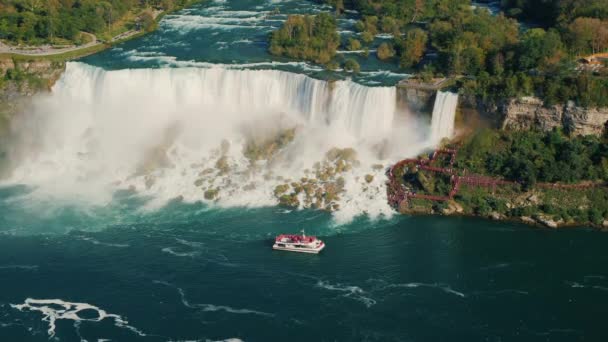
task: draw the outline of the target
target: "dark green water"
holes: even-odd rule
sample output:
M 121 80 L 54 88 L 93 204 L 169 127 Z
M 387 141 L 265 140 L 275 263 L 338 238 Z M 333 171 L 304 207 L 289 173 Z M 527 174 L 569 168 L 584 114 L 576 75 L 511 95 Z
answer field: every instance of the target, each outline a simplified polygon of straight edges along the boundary
M 21 311 L 10 304 L 22 304 L 28 299 L 60 299 L 64 302 L 89 304 L 129 322 L 122 325 L 110 316 L 96 323 L 97 310 L 82 310 L 79 318 L 72 316 L 56 320 L 55 339 L 63 341 L 135 341 L 222 340 L 233 337 L 246 341 L 363 341 L 605 341 L 608 335 L 603 323 L 608 310 L 608 257 L 605 252 L 608 235 L 587 229 L 557 230 L 534 229 L 520 225 L 462 218 L 408 217 L 372 222 L 361 218 L 342 226 L 333 226 L 329 214 L 309 211 L 288 211 L 278 208 L 244 209 L 212 209 L 196 204 L 171 204 L 161 210 L 128 215 L 129 210 L 111 216 L 98 212 L 85 213 L 76 208 L 56 211 L 55 218 L 35 218 L 35 213 L 15 207 L 3 190 L 0 247 L 0 341 L 48 341 L 48 325 L 41 312 L 25 308 Z M 271 250 L 272 236 L 301 227 L 324 238 L 328 247 L 321 255 L 303 255 Z M 60 226 L 65 221 L 72 230 L 45 234 L 44 226 Z M 136 203 L 122 199 L 121 207 L 136 211 Z M 43 305 L 55 310 L 63 309 L 55 303 Z M 15 221 L 18 214 L 30 219 Z

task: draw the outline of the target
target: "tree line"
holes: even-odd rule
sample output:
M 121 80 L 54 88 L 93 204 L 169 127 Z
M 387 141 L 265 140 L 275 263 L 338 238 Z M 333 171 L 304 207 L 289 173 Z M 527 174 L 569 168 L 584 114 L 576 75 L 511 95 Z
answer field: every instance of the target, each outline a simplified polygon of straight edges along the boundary
M 321 13 L 315 16 L 309 15 L 290 15 L 280 28 L 273 32 L 270 37 L 270 43 L 269 52 L 275 55 L 314 61 L 321 64 L 329 63 L 336 54 L 336 50 L 340 42 L 339 36 L 336 30 L 336 19 L 331 15 L 327 13 Z
M 548 105 L 570 101 L 582 106 L 608 106 L 608 67 L 595 72 L 577 69 L 577 57 L 608 50 L 608 7 L 605 0 L 506 0 L 501 3 L 505 12 L 494 16 L 484 8 L 476 8 L 467 0 L 322 0 L 334 6 L 336 15 L 341 15 L 346 9 L 357 10 L 362 18 L 356 24 L 358 35 L 349 39 L 344 49 L 368 51 L 377 34 L 391 34 L 393 38 L 378 45 L 376 56 L 387 63 L 397 63 L 401 68 L 415 72 L 426 79 L 435 76 L 461 76 L 459 85 L 465 93 L 488 99 L 498 99 L 516 96 L 539 96 Z M 276 33 L 271 37 L 271 53 L 299 58 L 303 53 L 285 53 L 290 45 L 294 47 L 302 44 L 310 49 L 304 38 L 284 39 L 284 35 Z M 314 38 L 323 41 L 316 46 L 333 47 L 336 43 L 334 31 Z M 306 59 L 329 64 L 336 49 L 328 48 L 321 59 L 315 57 Z M 535 26 L 524 30 L 516 19 L 527 20 L 526 24 Z
M 472 173 L 495 176 L 519 182 L 529 187 L 533 186 L 538 182 L 548 182 L 577 183 L 583 181 L 601 181 L 608 182 L 608 141 L 606 137 L 587 136 L 583 137 L 568 137 L 560 131 L 556 129 L 550 132 L 523 131 L 517 132 L 499 132 L 487 129 L 483 129 L 467 139 L 459 151 L 457 166 L 463 168 Z
M 186 0 L 107 0 L 103 1 L 95 0 L 0 0 L 0 39 L 13 43 L 37 44 L 61 42 L 70 43 L 82 43 L 80 32 L 99 34 L 109 31 L 111 26 L 120 20 L 131 11 L 139 12 L 147 8 L 154 8 L 169 10 L 183 6 L 192 1 Z M 149 13 L 144 13 L 141 19 L 144 26 L 153 24 Z

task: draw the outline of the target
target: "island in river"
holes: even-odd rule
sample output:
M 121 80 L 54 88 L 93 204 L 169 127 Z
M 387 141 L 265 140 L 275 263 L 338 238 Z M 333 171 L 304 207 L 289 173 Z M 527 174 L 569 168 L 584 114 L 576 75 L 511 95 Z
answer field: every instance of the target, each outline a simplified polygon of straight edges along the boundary
M 417 74 L 405 83 L 410 102 L 423 104 L 409 108 L 423 109 L 436 89 L 451 90 L 462 96 L 457 123 L 458 137 L 430 155 L 443 157 L 445 151 L 450 151 L 447 160 L 424 157 L 402 161 L 389 169 L 388 194 L 391 205 L 403 213 L 424 213 L 474 215 L 496 219 L 517 219 L 525 223 L 542 224 L 549 227 L 589 225 L 602 228 L 608 227 L 608 70 L 601 53 L 579 60 L 581 55 L 608 50 L 608 16 L 605 11 L 591 12 L 600 3 L 595 1 L 570 3 L 557 1 L 547 6 L 555 6 L 551 17 L 527 11 L 535 2 L 518 3 L 502 2 L 507 14 L 494 14 L 484 8 L 469 7 L 467 1 L 399 3 L 401 11 L 394 10 L 392 1 L 368 2 L 327 1 L 335 7 L 337 17 L 346 11 L 355 10 L 362 14 L 356 26 L 360 36 L 343 41 L 345 49 L 359 50 L 358 59 L 364 61 L 373 45 L 373 35 L 384 34 L 389 38 L 376 48 L 378 59 L 412 70 Z M 344 70 L 357 71 L 346 66 L 353 61 L 335 55 L 333 43 L 336 25 L 330 20 L 323 30 L 306 30 L 311 18 L 294 16 L 270 36 L 270 53 L 315 60 L 321 54 L 330 69 L 342 64 Z M 538 27 L 522 29 L 514 18 L 534 18 Z M 452 79 L 449 85 L 433 86 L 433 78 L 440 79 Z M 595 43 L 582 37 L 583 32 L 596 35 Z

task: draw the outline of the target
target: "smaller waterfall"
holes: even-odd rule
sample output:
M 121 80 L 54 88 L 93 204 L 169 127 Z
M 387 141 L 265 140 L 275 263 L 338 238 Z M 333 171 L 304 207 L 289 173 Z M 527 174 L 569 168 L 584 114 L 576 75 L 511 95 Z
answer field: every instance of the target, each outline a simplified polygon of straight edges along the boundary
M 434 144 L 438 144 L 443 138 L 451 138 L 454 132 L 454 125 L 456 109 L 458 102 L 458 94 L 447 92 L 438 91 L 436 95 L 432 116 L 430 141 Z

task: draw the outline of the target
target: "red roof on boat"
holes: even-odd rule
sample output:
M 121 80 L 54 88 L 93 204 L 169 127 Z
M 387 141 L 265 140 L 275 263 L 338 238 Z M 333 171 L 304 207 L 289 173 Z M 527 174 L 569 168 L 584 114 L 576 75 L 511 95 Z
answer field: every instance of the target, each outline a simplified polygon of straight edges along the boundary
M 290 239 L 290 240 L 294 242 L 309 243 L 316 241 L 316 237 L 314 236 L 307 236 L 288 234 L 281 234 L 276 237 L 275 241 L 278 242 L 284 238 Z

